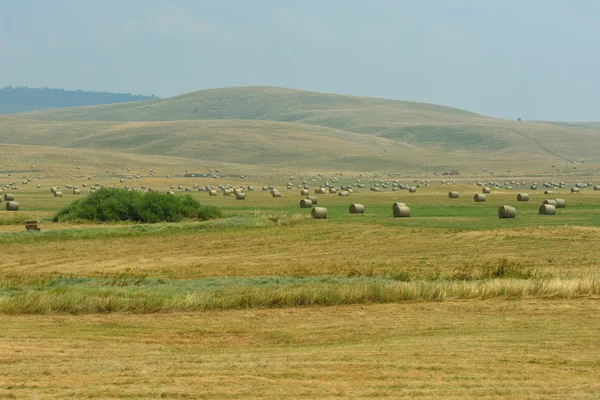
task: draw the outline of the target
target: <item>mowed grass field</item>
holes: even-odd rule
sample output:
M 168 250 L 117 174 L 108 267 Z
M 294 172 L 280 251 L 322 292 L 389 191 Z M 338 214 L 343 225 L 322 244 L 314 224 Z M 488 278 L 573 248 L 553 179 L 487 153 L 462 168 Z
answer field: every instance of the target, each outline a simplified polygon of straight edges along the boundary
M 285 190 L 286 178 L 236 179 L 142 177 L 124 182 L 98 175 L 89 181 L 83 177 L 35 179 L 14 192 L 21 205 L 21 212 L 0 211 L 0 398 L 339 398 L 596 398 L 600 388 L 600 343 L 598 339 L 600 286 L 598 271 L 600 228 L 600 192 L 588 188 L 575 195 L 562 188 L 547 196 L 526 186 L 492 191 L 485 203 L 473 203 L 473 195 L 482 189 L 465 180 L 450 186 L 435 181 L 411 195 L 407 191 L 374 193 L 362 188 L 345 198 L 334 194 L 316 195 L 328 212 L 327 220 L 312 220 L 309 209 L 299 209 L 300 189 Z M 224 219 L 148 225 L 135 224 L 51 223 L 51 216 L 61 207 L 88 193 L 81 185 L 97 182 L 108 185 L 146 185 L 162 192 L 174 187 L 225 183 L 256 186 L 244 199 L 195 191 L 187 193 L 224 211 Z M 565 198 L 568 205 L 554 216 L 537 215 L 538 206 L 546 198 Z M 411 209 L 411 218 L 392 218 L 392 203 L 405 201 Z M 82 189 L 80 197 L 63 188 L 64 197 L 54 198 L 48 188 L 69 183 Z M 500 220 L 496 209 L 504 203 L 517 207 L 517 219 Z M 31 218 L 40 219 L 41 232 L 25 232 L 24 222 Z M 365 204 L 365 215 L 349 215 L 348 208 L 351 203 Z M 275 198 L 260 189 L 264 184 L 278 187 L 283 197 Z M 518 192 L 530 193 L 530 202 L 516 202 Z M 460 192 L 459 199 L 448 199 L 450 189 Z M 353 182 L 343 177 L 337 185 Z

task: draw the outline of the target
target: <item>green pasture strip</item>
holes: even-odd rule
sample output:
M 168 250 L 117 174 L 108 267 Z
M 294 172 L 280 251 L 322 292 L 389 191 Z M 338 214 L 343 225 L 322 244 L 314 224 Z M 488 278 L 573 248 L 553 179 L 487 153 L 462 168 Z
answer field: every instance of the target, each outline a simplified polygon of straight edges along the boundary
M 215 309 L 263 308 L 309 306 L 328 306 L 348 304 L 402 302 L 407 301 L 436 301 L 498 298 L 515 299 L 528 297 L 541 298 L 597 298 L 600 294 L 600 279 L 596 276 L 566 279 L 550 278 L 529 279 L 497 278 L 474 280 L 429 280 L 403 281 L 388 277 L 349 277 L 345 278 L 323 277 L 301 278 L 285 277 L 229 278 L 209 278 L 194 280 L 171 281 L 140 276 L 117 275 L 103 278 L 69 277 L 23 283 L 6 281 L 0 285 L 0 312 L 13 314 L 24 313 L 42 314 L 53 313 L 71 313 L 76 314 L 118 312 L 145 313 L 181 311 L 199 311 Z
M 48 231 L 10 232 L 0 234 L 0 246 L 22 243 L 57 242 L 79 240 L 90 240 L 116 238 L 144 237 L 194 234 L 198 232 L 263 227 L 275 224 L 267 218 L 251 218 L 240 216 L 217 220 L 199 222 L 144 224 L 127 225 L 123 224 L 112 224 L 102 228 L 88 228 L 60 229 Z

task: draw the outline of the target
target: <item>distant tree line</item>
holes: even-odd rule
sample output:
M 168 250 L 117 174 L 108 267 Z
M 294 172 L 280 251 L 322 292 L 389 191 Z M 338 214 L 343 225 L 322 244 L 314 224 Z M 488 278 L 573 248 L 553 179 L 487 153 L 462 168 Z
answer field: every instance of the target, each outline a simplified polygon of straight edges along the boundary
M 68 107 L 105 104 L 155 99 L 159 97 L 152 95 L 148 96 L 144 95 L 135 95 L 128 93 L 122 94 L 116 93 L 78 90 L 74 91 L 70 90 L 46 88 L 13 87 L 10 86 L 0 89 L 0 106 L 25 106 L 49 108 Z

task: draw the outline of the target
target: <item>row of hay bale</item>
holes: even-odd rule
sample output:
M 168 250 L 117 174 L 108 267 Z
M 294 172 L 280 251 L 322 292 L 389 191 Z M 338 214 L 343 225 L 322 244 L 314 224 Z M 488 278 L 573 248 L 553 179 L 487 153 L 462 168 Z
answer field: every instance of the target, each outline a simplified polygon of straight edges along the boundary
M 2 198 L 6 203 L 5 206 L 6 211 L 18 211 L 20 207 L 20 204 L 16 201 L 15 200 L 15 195 L 11 193 L 5 193 Z

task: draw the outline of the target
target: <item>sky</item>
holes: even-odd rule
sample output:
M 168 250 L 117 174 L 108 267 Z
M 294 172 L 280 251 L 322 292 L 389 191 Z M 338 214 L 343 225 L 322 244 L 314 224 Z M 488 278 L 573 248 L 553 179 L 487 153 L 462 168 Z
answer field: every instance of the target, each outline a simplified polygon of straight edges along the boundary
M 20 86 L 111 91 L 166 97 L 203 89 L 234 86 L 278 86 L 299 89 L 433 103 L 460 108 L 490 116 L 509 119 L 572 121 L 600 121 L 600 0 L 199 0 L 3 0 L 0 9 L 0 86 Z

